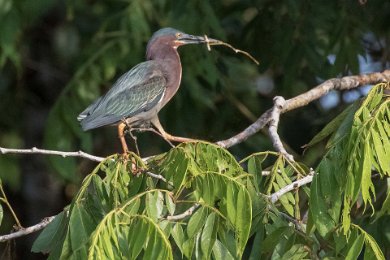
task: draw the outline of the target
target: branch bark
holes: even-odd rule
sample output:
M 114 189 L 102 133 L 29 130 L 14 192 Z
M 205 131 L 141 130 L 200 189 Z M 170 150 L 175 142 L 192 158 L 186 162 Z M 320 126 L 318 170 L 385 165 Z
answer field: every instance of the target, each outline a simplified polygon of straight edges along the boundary
M 184 212 L 180 214 L 171 216 L 167 216 L 166 219 L 172 221 L 180 220 L 183 219 L 188 216 L 192 215 L 196 209 L 201 205 L 197 203 L 196 203 L 187 210 Z
M 57 151 L 53 150 L 39 149 L 35 147 L 34 147 L 30 149 L 13 149 L 0 147 L 0 154 L 37 154 L 52 155 L 56 155 L 64 157 L 79 157 L 87 159 L 94 161 L 99 162 L 103 161 L 105 159 L 104 157 L 100 157 L 89 154 L 82 151 L 70 152 Z
M 292 190 L 307 184 L 312 182 L 313 177 L 313 173 L 312 173 L 294 182 L 282 188 L 276 192 L 270 195 L 269 196 L 270 200 L 272 203 L 276 203 L 283 195 L 291 191 Z
M 27 228 L 23 228 L 17 231 L 6 235 L 0 236 L 0 242 L 4 242 L 10 240 L 23 236 L 36 232 L 44 228 L 45 227 L 54 220 L 55 216 L 50 216 L 52 217 L 47 217 L 42 220 L 42 221 L 35 225 L 31 226 Z
M 305 106 L 311 102 L 325 95 L 332 90 L 346 90 L 355 88 L 366 85 L 375 84 L 383 82 L 390 82 L 390 70 L 386 70 L 381 72 L 362 75 L 350 76 L 339 78 L 335 78 L 327 80 L 314 88 L 302 94 L 287 100 L 286 101 L 280 114 L 282 114 L 301 107 Z M 270 123 L 272 117 L 273 107 L 262 114 L 256 121 L 241 132 L 225 140 L 218 141 L 217 144 L 222 147 L 227 148 L 243 142 Z

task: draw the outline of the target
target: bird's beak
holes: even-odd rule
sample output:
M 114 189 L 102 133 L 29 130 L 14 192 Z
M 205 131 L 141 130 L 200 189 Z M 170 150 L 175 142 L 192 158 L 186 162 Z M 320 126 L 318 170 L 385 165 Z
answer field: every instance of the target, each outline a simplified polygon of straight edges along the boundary
M 209 38 L 206 36 L 196 36 L 188 34 L 183 34 L 179 36 L 176 41 L 175 40 L 177 46 L 179 46 L 189 44 L 195 44 L 208 43 L 210 44 L 217 43 L 220 41 L 210 38 Z

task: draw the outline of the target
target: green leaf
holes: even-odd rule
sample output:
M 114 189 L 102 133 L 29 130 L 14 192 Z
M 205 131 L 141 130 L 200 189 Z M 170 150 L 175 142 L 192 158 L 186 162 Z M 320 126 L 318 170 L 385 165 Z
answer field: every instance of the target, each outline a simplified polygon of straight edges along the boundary
M 294 260 L 311 259 L 306 256 L 309 254 L 308 249 L 305 249 L 305 245 L 301 244 L 295 244 L 286 252 L 285 252 L 281 258 L 281 259 L 286 260 Z
M 350 113 L 351 111 L 354 107 L 350 106 L 346 109 L 330 122 L 316 135 L 313 138 L 308 144 L 304 145 L 304 149 L 312 146 L 320 142 L 335 132 L 340 126 L 345 119 Z
M 144 245 L 144 244 L 148 237 L 149 233 L 149 226 L 144 224 L 143 222 L 141 223 L 140 224 L 141 220 L 137 219 L 133 221 L 135 222 L 133 230 L 127 234 L 123 234 L 128 238 L 128 245 L 126 245 L 130 248 L 131 252 L 131 257 L 132 259 L 136 259 L 140 253 Z
M 372 192 L 375 197 L 375 189 L 371 179 L 371 169 L 372 165 L 371 160 L 372 156 L 371 155 L 370 145 L 367 139 L 364 146 L 364 156 L 362 160 L 363 165 L 362 168 L 362 181 L 361 185 L 362 193 L 363 200 L 366 205 L 368 201 L 371 205 L 372 209 L 374 209 L 374 205 L 373 207 L 372 202 L 370 191 Z
M 355 224 L 352 224 L 352 227 L 356 229 L 364 236 L 364 240 L 366 248 L 366 251 L 365 256 L 370 257 L 370 256 L 374 256 L 376 260 L 377 259 L 384 260 L 385 258 L 382 251 L 381 250 L 374 238 L 359 226 Z M 368 249 L 368 253 L 367 251 Z
M 202 253 L 204 258 L 209 259 L 215 242 L 217 237 L 218 219 L 215 212 L 212 212 L 207 218 L 205 225 L 202 232 L 201 239 L 201 247 Z
M 191 239 L 197 235 L 201 230 L 201 228 L 205 225 L 206 219 L 207 213 L 208 215 L 208 210 L 204 207 L 200 207 L 191 217 L 188 223 L 187 228 L 187 234 L 189 238 L 190 239 Z
M 213 249 L 212 251 L 215 259 L 233 260 L 237 258 L 233 257 L 229 250 L 228 250 L 224 244 L 223 244 L 218 240 L 216 240 L 214 244 Z
M 358 257 L 363 247 L 364 240 L 364 236 L 362 235 L 361 235 L 357 237 L 357 238 L 354 242 L 350 249 L 349 248 L 348 254 L 347 254 L 345 259 L 348 260 L 353 260 L 358 259 Z
M 165 193 L 165 196 L 166 206 L 170 215 L 174 215 L 176 207 L 176 205 L 171 197 L 171 194 L 169 193 Z
M 164 205 L 163 200 L 163 196 L 162 192 L 158 191 L 154 191 L 156 192 L 150 192 L 146 194 L 146 209 L 149 217 L 153 219 L 156 223 L 157 221 L 157 220 L 161 218 Z
M 93 232 L 96 226 L 93 222 L 91 218 L 86 211 L 83 206 L 76 203 L 72 209 L 71 212 L 69 224 L 69 228 L 72 251 L 76 251 L 81 249 L 86 251 L 85 247 L 89 239 L 90 234 Z
M 173 228 L 171 232 L 173 238 L 176 244 L 179 248 L 183 255 L 183 245 L 185 237 L 182 226 L 181 225 L 183 224 L 179 223 L 176 223 Z
M 273 251 L 275 247 L 283 236 L 288 230 L 289 228 L 285 226 L 281 227 L 280 227 L 273 231 L 272 233 L 268 234 L 261 245 L 261 250 L 263 253 L 266 252 L 271 252 Z
M 390 150 L 388 155 L 386 152 L 385 147 L 381 140 L 386 138 L 385 136 L 381 137 L 375 129 L 371 129 L 372 142 L 373 146 L 377 160 L 381 169 L 385 174 L 390 175 L 390 165 L 389 161 L 390 155 Z
M 324 236 L 334 228 L 334 223 L 332 219 L 327 210 L 325 201 L 323 200 L 323 196 L 321 191 L 320 180 L 318 179 L 322 178 L 319 176 L 321 173 L 313 175 L 313 180 L 311 184 L 310 199 L 309 204 L 310 202 L 310 209 L 311 213 L 310 216 L 312 216 L 315 224 L 321 236 Z
M 34 242 L 31 251 L 36 253 L 40 252 L 45 253 L 51 252 L 55 247 L 60 247 L 64 240 L 66 232 L 67 224 L 67 220 L 64 212 L 60 212 L 54 219 L 41 233 L 38 237 Z

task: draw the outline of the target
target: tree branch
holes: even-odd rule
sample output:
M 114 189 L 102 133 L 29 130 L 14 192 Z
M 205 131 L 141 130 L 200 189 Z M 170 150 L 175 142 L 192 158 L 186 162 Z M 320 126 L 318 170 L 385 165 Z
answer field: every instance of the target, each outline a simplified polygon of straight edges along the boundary
M 82 151 L 72 152 L 67 152 L 51 150 L 39 149 L 35 147 L 34 147 L 30 149 L 12 149 L 0 147 L 0 154 L 37 154 L 52 155 L 56 155 L 64 157 L 78 157 L 88 159 L 93 161 L 100 162 L 104 160 L 105 159 L 104 157 L 100 157 L 89 154 Z
M 195 210 L 201 205 L 197 203 L 195 204 L 187 210 L 184 212 L 180 214 L 171 216 L 167 216 L 166 219 L 172 221 L 180 220 L 185 218 L 186 217 L 192 215 Z
M 313 172 L 310 173 L 310 174 L 304 177 L 303 178 L 293 182 L 290 184 L 282 188 L 276 192 L 268 196 L 270 200 L 272 203 L 276 203 L 280 198 L 280 197 L 289 192 L 292 190 L 304 185 L 312 182 L 313 176 Z
M 12 149 L 8 148 L 0 147 L 0 154 L 35 154 L 52 155 L 56 155 L 64 157 L 77 157 L 87 159 L 92 161 L 99 162 L 103 161 L 105 158 L 103 157 L 95 156 L 84 152 L 80 150 L 81 151 L 73 152 L 68 152 L 52 150 L 41 149 L 34 147 L 30 149 Z M 160 180 L 164 182 L 168 182 L 167 181 L 162 175 L 155 174 L 150 172 L 145 172 L 145 174 L 153 178 L 159 179 Z M 144 161 L 151 157 L 147 157 L 149 158 L 143 158 Z
M 330 79 L 302 94 L 287 100 L 286 101 L 280 114 L 305 106 L 311 102 L 325 95 L 332 90 L 346 90 L 355 88 L 366 85 L 375 84 L 383 82 L 390 82 L 390 70 L 386 70 L 380 73 L 374 73 L 362 75 L 350 76 L 339 78 Z M 236 135 L 225 140 L 219 141 L 216 143 L 222 147 L 227 148 L 243 142 L 270 123 L 272 115 L 273 107 L 261 115 L 256 121 L 241 132 Z
M 30 234 L 40 230 L 47 226 L 50 223 L 54 220 L 55 216 L 50 216 L 52 217 L 47 217 L 37 224 L 26 228 L 23 228 L 17 231 L 6 235 L 0 236 L 0 242 L 4 242 L 13 239 Z
M 280 115 L 284 107 L 286 102 L 284 98 L 280 96 L 276 96 L 274 99 L 274 106 L 273 106 L 270 118 L 269 127 L 269 135 L 275 149 L 282 154 L 289 160 L 292 161 L 294 160 L 293 156 L 286 151 L 280 138 L 277 131 L 280 117 Z

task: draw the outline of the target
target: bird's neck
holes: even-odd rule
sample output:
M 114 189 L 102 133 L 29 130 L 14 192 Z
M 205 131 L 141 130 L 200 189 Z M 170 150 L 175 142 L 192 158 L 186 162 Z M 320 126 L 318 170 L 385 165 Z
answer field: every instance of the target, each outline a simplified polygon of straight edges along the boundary
M 165 93 L 164 103 L 163 106 L 174 96 L 178 89 L 180 85 L 182 73 L 180 57 L 178 53 L 176 48 L 167 45 L 163 46 L 157 46 L 159 49 L 153 50 L 155 46 L 151 46 L 151 51 L 147 53 L 147 60 L 154 60 L 160 62 L 164 74 L 167 80 L 167 89 Z

